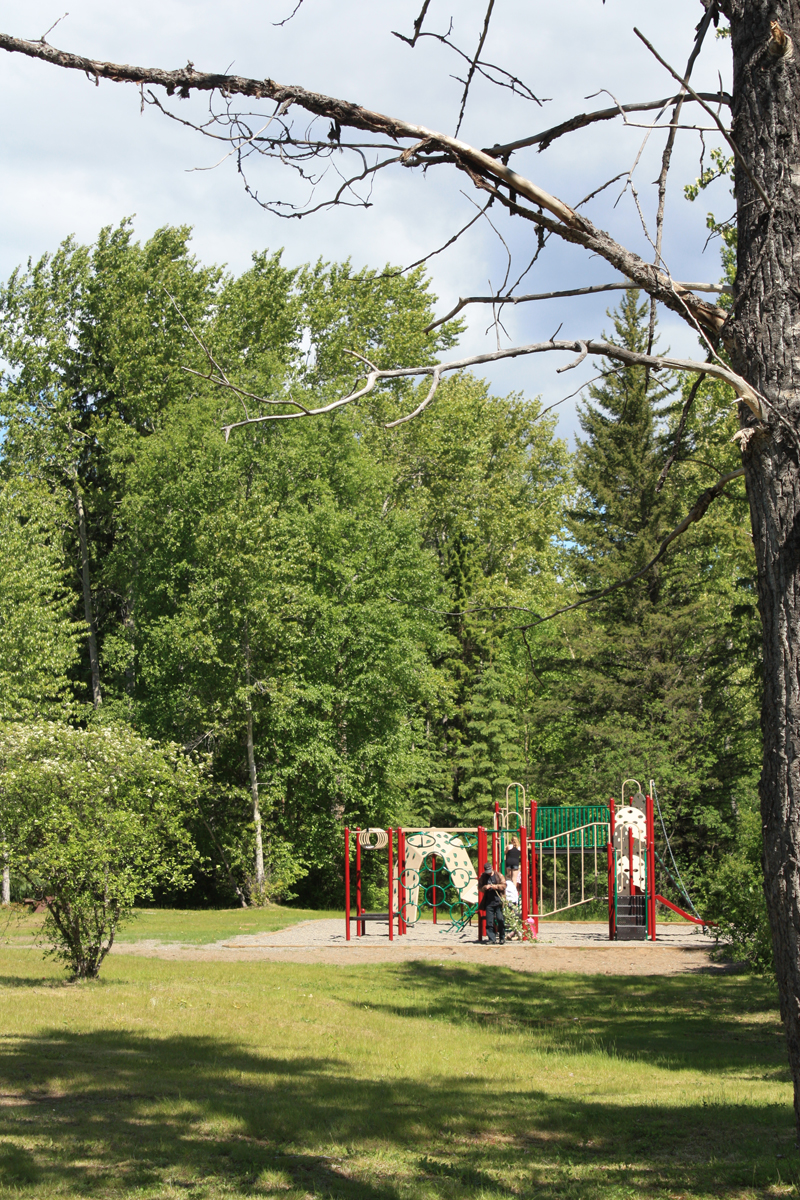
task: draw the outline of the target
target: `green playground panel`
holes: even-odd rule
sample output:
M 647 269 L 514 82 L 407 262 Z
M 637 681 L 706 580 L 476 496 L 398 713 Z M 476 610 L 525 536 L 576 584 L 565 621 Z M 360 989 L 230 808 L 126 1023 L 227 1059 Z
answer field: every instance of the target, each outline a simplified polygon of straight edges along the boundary
M 610 810 L 608 806 L 600 805 L 586 806 L 541 806 L 537 808 L 535 837 L 537 842 L 559 835 L 556 845 L 558 849 L 569 847 L 580 849 L 582 844 L 585 849 L 605 848 L 608 838 L 608 828 L 610 820 Z
M 436 871 L 437 912 L 459 932 L 466 925 L 477 910 L 477 906 L 461 901 L 460 890 L 453 882 L 440 849 L 429 851 L 436 855 L 438 861 Z M 429 866 L 426 860 L 425 869 L 431 882 L 424 883 L 418 871 L 407 868 L 405 886 L 410 889 L 416 885 L 419 889 L 418 905 L 420 910 L 424 907 L 433 909 L 433 881 Z M 463 833 L 452 834 L 452 843 L 463 848 L 476 854 L 478 847 L 477 834 Z M 406 839 L 429 832 L 425 827 L 414 831 L 406 829 Z M 406 902 L 401 908 L 405 910 L 410 906 Z

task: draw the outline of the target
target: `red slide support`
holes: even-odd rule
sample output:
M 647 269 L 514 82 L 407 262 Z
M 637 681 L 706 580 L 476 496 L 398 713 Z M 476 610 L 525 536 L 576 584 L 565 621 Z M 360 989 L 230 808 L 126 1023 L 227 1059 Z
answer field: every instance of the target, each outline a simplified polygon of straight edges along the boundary
M 686 920 L 699 925 L 707 927 L 716 927 L 716 923 L 698 918 L 692 915 L 659 894 L 656 894 L 653 899 L 663 904 Z
M 432 897 L 433 924 L 437 924 L 437 908 L 436 885 L 436 855 L 431 855 L 432 885 L 431 891 Z

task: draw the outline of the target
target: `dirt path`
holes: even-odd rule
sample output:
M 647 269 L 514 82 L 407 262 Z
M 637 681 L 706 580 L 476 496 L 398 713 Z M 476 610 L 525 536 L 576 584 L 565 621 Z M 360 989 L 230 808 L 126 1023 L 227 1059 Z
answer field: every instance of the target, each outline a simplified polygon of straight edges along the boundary
M 390 943 L 386 924 L 370 923 L 366 938 L 356 938 L 354 922 L 349 943 L 344 936 L 344 921 L 322 920 L 302 923 L 272 934 L 245 935 L 208 945 L 146 941 L 115 944 L 112 953 L 191 961 L 260 961 L 357 965 L 415 960 L 452 961 L 484 964 L 490 962 L 523 972 L 566 972 L 582 974 L 671 975 L 686 973 L 723 973 L 732 967 L 713 963 L 709 954 L 715 942 L 697 927 L 669 924 L 658 925 L 656 942 L 609 942 L 606 926 L 600 923 L 542 922 L 538 943 L 527 945 L 508 943 L 503 947 L 477 943 L 475 930 L 466 930 L 464 935 L 448 934 L 444 926 L 435 927 L 427 922 Z

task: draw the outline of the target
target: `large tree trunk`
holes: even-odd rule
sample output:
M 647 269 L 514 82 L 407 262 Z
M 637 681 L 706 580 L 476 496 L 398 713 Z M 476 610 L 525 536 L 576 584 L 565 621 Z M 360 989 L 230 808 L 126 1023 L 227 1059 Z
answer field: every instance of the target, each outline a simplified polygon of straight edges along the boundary
M 751 431 L 744 455 L 758 573 L 759 601 L 763 625 L 764 689 L 762 716 L 764 755 L 760 789 L 764 831 L 766 896 L 772 929 L 781 1005 L 794 1084 L 795 1112 L 800 1133 L 800 445 L 800 230 L 797 213 L 800 196 L 800 0 L 730 0 L 724 6 L 731 19 L 734 66 L 734 138 L 748 166 L 773 203 L 769 210 L 743 168 L 737 164 L 735 189 L 738 219 L 738 264 L 734 314 L 731 321 L 735 366 L 770 403 L 762 424 L 749 414 L 746 422 Z M 793 38 L 795 52 L 781 57 L 782 35 L 769 26 L 773 19 Z

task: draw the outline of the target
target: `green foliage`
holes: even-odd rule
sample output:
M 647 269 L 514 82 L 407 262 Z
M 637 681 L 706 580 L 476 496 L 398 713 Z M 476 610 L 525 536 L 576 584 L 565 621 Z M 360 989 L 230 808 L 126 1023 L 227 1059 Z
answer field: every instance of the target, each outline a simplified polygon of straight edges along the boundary
M 437 558 L 441 582 L 439 609 L 448 638 L 442 645 L 436 666 L 449 694 L 443 708 L 426 713 L 426 734 L 437 753 L 437 774 L 428 779 L 419 796 L 432 820 L 447 825 L 484 816 L 503 795 L 509 778 L 518 778 L 526 760 L 525 697 L 527 658 L 523 640 L 515 628 L 528 612 L 556 607 L 562 593 L 557 573 L 561 557 L 557 544 L 569 479 L 567 448 L 554 435 L 555 421 L 540 416 L 540 404 L 516 396 L 492 397 L 485 383 L 465 376 L 442 386 L 436 402 L 422 419 L 401 427 L 388 451 L 395 459 L 396 503 L 416 514 L 424 541 Z
M 120 923 L 130 914 L 136 900 L 151 897 L 157 886 L 182 887 L 188 882 L 188 868 L 196 854 L 185 824 L 202 787 L 199 769 L 174 747 L 158 746 L 141 738 L 124 725 L 96 725 L 84 730 L 52 722 L 31 721 L 0 726 L 0 817 L 13 871 L 23 878 L 33 897 L 48 903 L 44 934 L 53 955 L 63 961 L 75 978 L 95 978 Z
M 715 936 L 728 955 L 744 963 L 755 973 L 771 975 L 774 969 L 772 936 L 768 918 L 764 893 L 762 824 L 757 803 L 739 809 L 734 845 L 721 858 L 710 875 L 703 892 L 703 916 L 716 923 Z
M 64 519 L 63 497 L 22 479 L 0 485 L 0 721 L 70 714 L 75 709 L 69 676 L 78 655 L 78 641 L 83 631 L 70 615 L 72 604 L 62 560 L 63 548 L 60 527 Z
M 290 414 L 336 400 L 363 379 L 363 356 L 383 367 L 433 362 L 456 340 L 457 323 L 426 334 L 434 302 L 423 272 L 358 271 L 348 262 L 288 268 L 279 253 L 261 252 L 237 279 L 195 261 L 186 229 L 163 229 L 140 245 L 126 221 L 85 248 L 73 242 L 13 275 L 0 294 L 0 351 L 4 357 L 0 575 L 0 682 L 4 717 L 41 718 L 76 713 L 87 696 L 86 611 L 97 629 L 104 718 L 154 739 L 207 753 L 211 780 L 190 823 L 200 853 L 192 869 L 193 901 L 289 898 L 341 901 L 340 826 L 427 822 L 450 825 L 484 820 L 512 777 L 541 802 L 585 802 L 618 792 L 620 774 L 657 778 L 673 843 L 694 884 L 735 839 L 734 800 L 752 786 L 758 749 L 757 618 L 745 498 L 734 487 L 646 577 L 559 621 L 520 631 L 583 591 L 608 587 L 643 567 L 715 475 L 736 465 L 735 416 L 724 385 L 706 380 L 684 414 L 691 382 L 608 363 L 582 414 L 584 437 L 573 460 L 535 400 L 493 396 L 484 382 L 466 375 L 447 380 L 422 418 L 387 431 L 385 424 L 416 406 L 422 394 L 410 380 L 388 382 L 360 403 L 319 420 L 288 420 L 220 433 L 245 414 Z M 646 306 L 630 291 L 613 317 L 615 339 L 639 351 L 648 346 Z M 210 384 L 207 360 L 193 329 L 246 397 Z M 85 510 L 89 583 L 82 585 L 77 503 Z M 263 831 L 265 884 L 258 883 L 257 815 Z M 364 889 L 380 890 L 384 882 L 369 860 Z M 158 896 L 178 903 L 165 878 Z M 674 460 L 663 487 L 658 478 L 670 454 Z M 258 787 L 248 773 L 251 744 Z
M 736 278 L 736 256 L 737 230 L 735 221 L 729 219 L 719 223 L 712 212 L 707 212 L 706 225 L 712 236 L 720 237 L 722 242 L 722 263 L 724 270 L 725 281 L 730 287 Z M 722 178 L 732 181 L 735 158 L 726 154 L 721 148 L 716 147 L 711 150 L 712 167 L 704 168 L 693 184 L 686 185 L 684 189 L 685 198 L 692 202 L 716 180 Z M 717 36 L 730 36 L 730 27 L 717 31 Z M 730 295 L 721 297 L 720 301 L 723 307 L 730 305 Z M 732 186 L 730 190 L 731 196 L 733 192 Z
M 693 380 L 680 381 L 677 395 L 648 380 L 642 368 L 619 370 L 611 364 L 582 416 L 586 438 L 577 449 L 575 467 L 578 492 L 568 521 L 574 539 L 568 555 L 570 577 L 586 591 L 623 583 L 605 599 L 545 628 L 531 642 L 539 681 L 532 690 L 530 757 L 536 771 L 524 778 L 541 801 L 574 803 L 618 794 L 621 778 L 656 779 L 670 838 L 690 881 L 698 883 L 735 836 L 735 797 L 753 787 L 758 768 L 758 619 L 746 499 L 740 486 L 734 487 L 641 579 L 625 582 L 653 558 L 663 537 L 676 527 L 711 481 L 737 466 L 735 398 L 721 385 L 705 381 L 682 423 Z M 646 309 L 631 292 L 615 314 L 615 337 L 632 348 L 642 349 L 647 339 Z M 662 488 L 658 484 L 667 455 L 674 458 Z
M 534 938 L 528 925 L 523 923 L 520 906 L 504 900 L 503 905 L 503 912 L 507 939 L 512 938 L 521 941 L 533 942 Z
M 262 907 L 276 901 L 288 901 L 296 898 L 296 894 L 290 889 L 308 873 L 307 865 L 298 856 L 297 850 L 294 844 L 272 832 L 265 848 L 264 861 L 265 874 L 263 883 L 259 885 L 250 875 L 245 880 L 250 904 L 256 907 Z

